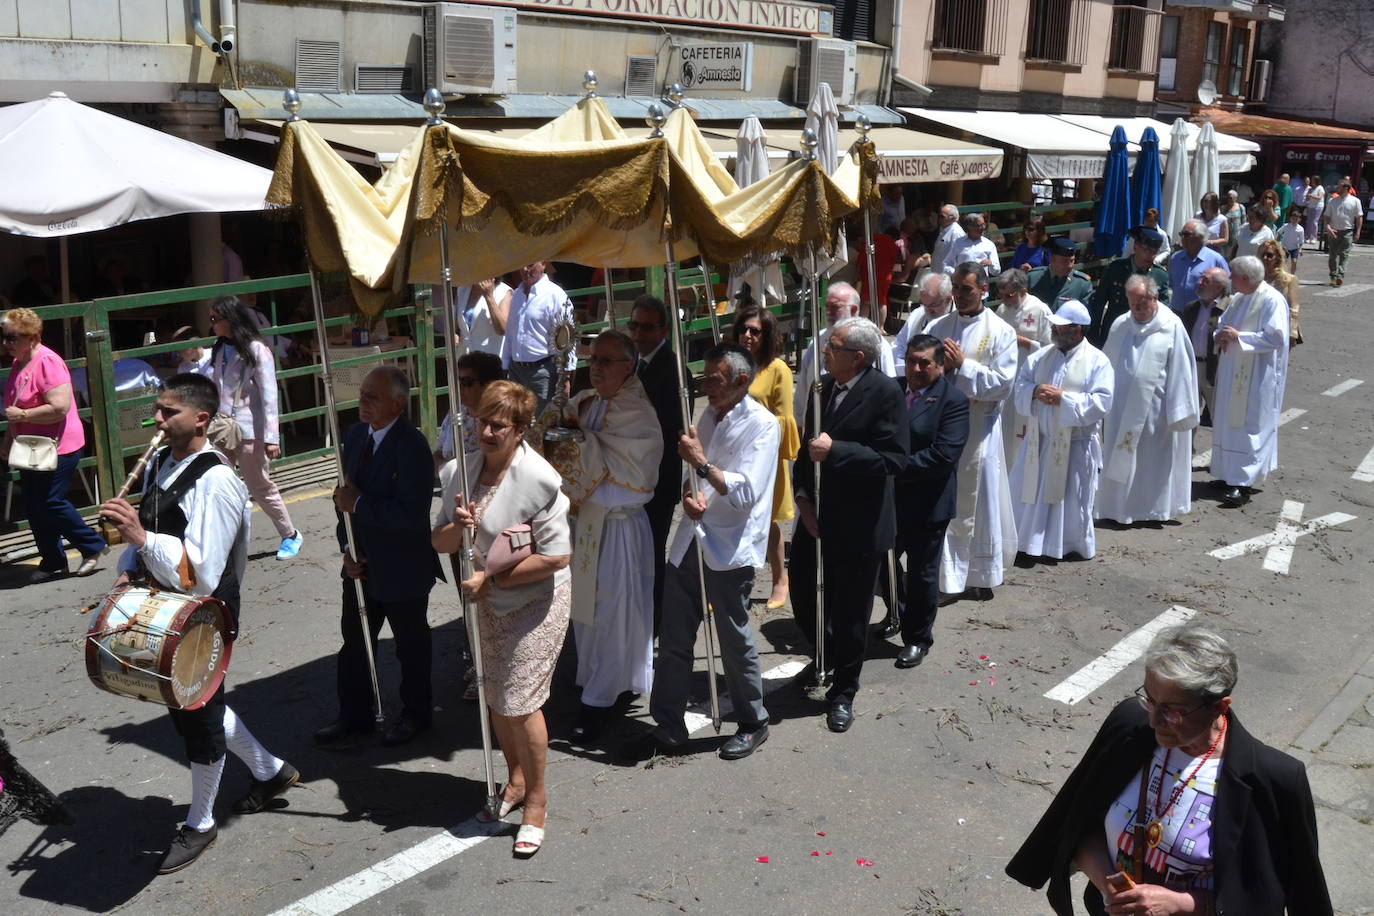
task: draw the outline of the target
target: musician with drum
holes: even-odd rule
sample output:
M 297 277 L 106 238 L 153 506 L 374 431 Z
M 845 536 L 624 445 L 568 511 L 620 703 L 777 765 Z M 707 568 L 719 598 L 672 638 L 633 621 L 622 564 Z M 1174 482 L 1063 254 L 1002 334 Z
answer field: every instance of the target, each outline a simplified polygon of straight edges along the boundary
M 250 790 L 232 806 L 238 814 L 255 813 L 298 781 L 299 772 L 260 744 L 224 700 L 223 672 L 237 627 L 251 513 L 247 490 L 222 455 L 207 442 L 206 428 L 219 407 L 219 393 L 213 381 L 187 372 L 169 377 L 156 399 L 155 421 L 167 444 L 151 458 L 138 508 L 118 496 L 101 505 L 101 515 L 117 529 L 128 546 L 120 560 L 116 591 L 104 604 L 111 606 L 121 589 L 126 595 L 142 585 L 148 586 L 139 611 L 122 628 L 109 626 L 110 612 L 103 607 L 92 629 L 91 641 L 116 629 L 139 632 L 139 623 L 166 602 L 194 603 L 201 598 L 206 610 L 223 606 L 225 617 L 222 651 L 212 651 L 194 667 L 209 672 L 209 696 L 198 695 L 181 658 L 168 664 L 180 700 L 168 703 L 173 723 L 183 738 L 192 773 L 192 799 L 186 819 L 158 867 L 162 875 L 190 866 L 216 840 L 217 830 L 213 811 L 227 747 L 249 767 L 253 778 Z M 198 616 L 178 617 L 193 624 L 161 636 L 148 650 L 165 653 L 167 644 L 216 646 L 217 628 L 193 627 Z M 106 689 L 167 703 L 120 685 L 118 672 L 105 678 L 89 666 L 93 680 Z M 88 658 L 114 653 L 108 645 L 88 648 Z M 124 663 L 125 674 L 139 671 L 137 654 Z

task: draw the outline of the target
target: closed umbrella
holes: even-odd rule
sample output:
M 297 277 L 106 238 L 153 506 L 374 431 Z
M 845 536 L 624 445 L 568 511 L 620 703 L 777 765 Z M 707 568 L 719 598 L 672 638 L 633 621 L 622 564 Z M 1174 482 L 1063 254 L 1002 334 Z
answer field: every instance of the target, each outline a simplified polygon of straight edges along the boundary
M 1131 178 L 1130 195 L 1132 210 L 1132 225 L 1143 224 L 1145 211 L 1152 208 L 1161 210 L 1161 173 L 1159 151 L 1159 140 L 1155 130 L 1151 127 L 1146 127 L 1142 133 L 1139 143 L 1140 148 Z
M 1160 227 L 1164 230 L 1170 239 L 1175 239 L 1185 223 L 1196 211 L 1196 203 L 1200 196 L 1194 194 L 1190 170 L 1190 159 L 1187 147 L 1188 133 L 1186 122 L 1178 117 L 1170 128 L 1170 144 L 1163 190 L 1163 202 Z
M 1117 125 L 1113 131 L 1102 181 L 1098 213 L 1094 229 L 1093 249 L 1100 257 L 1114 257 L 1120 254 L 1126 234 L 1132 226 L 1131 192 L 1129 173 L 1128 141 L 1123 127 Z
M 742 122 L 736 136 L 737 151 L 734 178 L 741 189 L 770 176 L 770 166 L 766 144 L 766 135 L 758 118 L 751 115 Z M 760 304 L 781 300 L 783 288 L 780 268 L 776 258 L 750 258 L 731 265 L 729 284 L 729 297 L 734 300 L 745 283 L 749 284 L 753 298 Z
M 829 83 L 821 82 L 806 109 L 805 128 L 813 131 L 817 139 L 817 159 L 827 174 L 833 174 L 838 166 L 840 159 L 838 132 L 839 112 Z M 817 271 L 830 277 L 847 264 L 847 243 L 844 231 L 841 227 L 831 256 L 828 260 L 821 254 L 817 252 Z
M 1209 121 L 1202 125 L 1198 134 L 1196 148 L 1192 163 L 1192 189 L 1195 195 L 1194 204 L 1209 190 L 1220 194 L 1220 171 L 1218 145 L 1214 127 Z

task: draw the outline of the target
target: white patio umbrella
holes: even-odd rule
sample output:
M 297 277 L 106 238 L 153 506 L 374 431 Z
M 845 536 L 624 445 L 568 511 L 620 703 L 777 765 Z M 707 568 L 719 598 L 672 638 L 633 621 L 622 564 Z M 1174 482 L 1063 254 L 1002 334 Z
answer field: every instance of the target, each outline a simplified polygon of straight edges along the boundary
M 769 177 L 770 165 L 766 144 L 766 134 L 758 118 L 751 115 L 743 120 L 735 138 L 737 146 L 734 176 L 737 184 L 742 188 Z M 729 284 L 729 296 L 733 300 L 744 284 L 748 282 L 755 300 L 761 304 L 771 301 L 781 301 L 783 291 L 781 272 L 776 257 L 765 262 L 757 259 L 744 260 L 731 265 Z
M 1161 226 L 1171 240 L 1176 239 L 1185 222 L 1197 211 L 1197 202 L 1200 195 L 1194 194 L 1190 171 L 1190 159 L 1187 147 L 1188 132 L 1185 120 L 1177 117 L 1170 130 L 1170 143 L 1162 193 Z
M 829 83 L 821 82 L 806 109 L 805 128 L 814 132 L 818 142 L 816 150 L 818 160 L 827 174 L 833 174 L 840 161 L 838 133 L 839 112 Z M 844 232 L 841 227 L 835 249 L 828 261 L 821 255 L 817 255 L 817 269 L 829 277 L 847 264 L 847 243 Z
M 1192 181 L 1194 194 L 1199 198 L 1209 190 L 1220 193 L 1220 168 L 1218 146 L 1214 126 L 1209 122 L 1204 122 L 1197 136 L 1196 148 L 1192 163 Z
M 272 174 L 269 170 L 78 103 L 57 90 L 44 99 L 0 108 L 0 173 L 10 177 L 0 188 L 0 231 L 20 235 L 52 238 L 101 230 L 138 220 L 187 213 L 230 212 L 263 209 Z M 62 247 L 63 297 L 70 298 L 65 242 Z

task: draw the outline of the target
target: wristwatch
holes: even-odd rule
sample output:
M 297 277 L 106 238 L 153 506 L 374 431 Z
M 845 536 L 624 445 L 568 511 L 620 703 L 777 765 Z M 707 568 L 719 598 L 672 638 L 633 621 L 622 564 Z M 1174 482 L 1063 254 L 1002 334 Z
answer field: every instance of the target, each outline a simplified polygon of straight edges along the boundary
M 696 473 L 700 478 L 705 479 L 709 476 L 709 472 L 712 470 L 713 466 L 709 461 L 694 469 Z

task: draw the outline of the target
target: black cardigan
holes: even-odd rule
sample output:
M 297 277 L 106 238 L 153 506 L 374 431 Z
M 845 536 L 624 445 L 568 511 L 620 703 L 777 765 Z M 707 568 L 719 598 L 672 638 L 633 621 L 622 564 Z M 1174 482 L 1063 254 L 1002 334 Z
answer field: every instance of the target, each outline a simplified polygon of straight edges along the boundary
M 1229 712 L 1226 743 L 1218 779 L 1212 843 L 1217 916 L 1283 916 L 1285 911 L 1292 916 L 1332 916 L 1332 907 L 1319 858 L 1315 810 L 1304 767 L 1299 761 L 1258 741 L 1243 728 L 1235 714 Z M 1133 697 L 1118 705 L 1107 718 L 1084 756 L 1006 869 L 1008 876 L 1037 890 L 1049 880 L 1048 901 L 1058 916 L 1073 916 L 1069 879 L 1073 857 L 1084 838 L 1094 831 L 1105 837 L 1103 822 L 1107 809 L 1154 752 L 1157 746 L 1145 711 Z M 1089 913 L 1104 914 L 1102 897 L 1090 882 L 1083 896 Z

